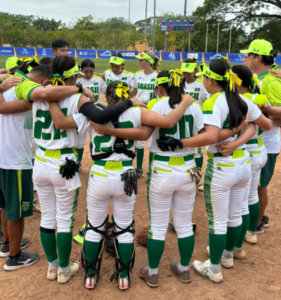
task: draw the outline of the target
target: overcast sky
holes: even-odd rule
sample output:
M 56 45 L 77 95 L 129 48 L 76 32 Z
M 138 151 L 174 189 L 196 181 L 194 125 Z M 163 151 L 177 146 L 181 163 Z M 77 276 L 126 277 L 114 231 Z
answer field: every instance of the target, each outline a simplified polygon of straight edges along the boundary
M 0 11 L 9 13 L 18 14 L 42 16 L 46 18 L 60 20 L 66 23 L 80 17 L 89 15 L 90 14 L 97 18 L 107 19 L 113 17 L 124 17 L 128 20 L 129 0 L 61 0 L 8 0 L 6 1 L 1 1 Z M 183 13 L 184 9 L 184 0 L 173 1 L 169 0 L 156 0 L 156 14 L 160 14 L 168 12 L 171 12 L 175 14 Z M 145 6 L 146 0 L 131 0 L 131 23 L 145 18 Z M 196 7 L 202 4 L 205 0 L 187 0 L 187 15 L 196 9 Z M 153 16 L 154 0 L 148 0 L 148 17 Z

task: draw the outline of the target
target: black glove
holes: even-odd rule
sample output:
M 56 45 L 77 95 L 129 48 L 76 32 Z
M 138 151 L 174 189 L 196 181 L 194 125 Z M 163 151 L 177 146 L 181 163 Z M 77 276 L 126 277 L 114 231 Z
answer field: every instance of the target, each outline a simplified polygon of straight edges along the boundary
M 66 159 L 66 164 L 61 166 L 59 171 L 62 176 L 62 178 L 66 177 L 67 180 L 72 178 L 75 174 L 77 171 L 79 174 L 79 165 L 73 160 L 69 160 L 67 157 Z
M 134 192 L 136 196 L 137 194 L 137 174 L 135 169 L 130 169 L 121 175 L 121 181 L 125 181 L 124 186 L 124 190 L 126 194 L 127 195 L 131 196 L 133 193 Z
M 177 148 L 182 149 L 183 147 L 181 140 L 176 139 L 172 137 L 166 136 L 165 137 L 161 137 L 161 138 L 156 140 L 159 148 L 162 150 L 160 151 L 173 151 Z

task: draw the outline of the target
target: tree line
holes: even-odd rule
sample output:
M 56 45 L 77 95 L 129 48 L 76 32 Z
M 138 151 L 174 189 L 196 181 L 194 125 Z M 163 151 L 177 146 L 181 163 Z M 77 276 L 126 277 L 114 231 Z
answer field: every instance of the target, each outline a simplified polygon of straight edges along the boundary
M 151 47 L 153 43 L 153 17 L 147 18 L 147 32 L 145 36 L 145 20 L 140 20 L 134 23 L 129 23 L 124 17 L 116 17 L 105 20 L 97 18 L 91 15 L 82 17 L 74 20 L 67 25 L 60 20 L 48 19 L 37 16 L 12 14 L 0 12 L 0 28 L 1 40 L 14 47 L 40 47 L 49 48 L 53 40 L 61 38 L 67 40 L 72 48 L 81 49 L 111 49 L 122 50 L 130 46 L 134 47 L 136 42 L 141 44 L 145 42 Z M 280 14 L 281 4 L 280 0 L 205 0 L 203 5 L 198 7 L 188 18 L 195 20 L 195 31 L 190 34 L 191 51 L 205 52 L 207 23 L 208 25 L 208 52 L 215 52 L 217 44 L 217 32 L 219 23 L 219 51 L 228 52 L 230 32 L 231 28 L 231 52 L 236 52 L 247 46 L 253 38 L 263 38 L 269 40 L 278 52 L 281 47 L 281 41 L 277 36 L 281 29 Z M 164 50 L 165 33 L 160 31 L 160 21 L 167 19 L 183 19 L 184 15 L 168 13 L 156 17 L 155 38 L 155 50 Z M 169 32 L 167 39 L 167 47 L 175 45 L 176 51 L 187 51 L 189 43 L 188 32 Z M 264 25 L 258 29 L 253 28 L 253 22 L 261 17 L 265 20 Z

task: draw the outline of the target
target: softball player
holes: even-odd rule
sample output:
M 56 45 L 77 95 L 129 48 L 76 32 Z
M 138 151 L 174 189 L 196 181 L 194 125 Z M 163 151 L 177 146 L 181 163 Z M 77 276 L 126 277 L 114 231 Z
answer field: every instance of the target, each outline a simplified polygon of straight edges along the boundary
M 117 232 L 118 248 L 120 259 L 116 264 L 118 267 L 114 275 L 118 276 L 118 284 L 120 289 L 127 289 L 130 279 L 129 275 L 131 268 L 131 262 L 133 258 L 133 237 L 132 233 L 133 221 L 133 213 L 135 202 L 135 193 L 129 196 L 124 193 L 124 183 L 121 182 L 120 175 L 127 171 L 132 172 L 132 158 L 125 154 L 111 152 L 115 142 L 114 133 L 129 134 L 131 140 L 126 140 L 126 150 L 134 152 L 135 145 L 131 138 L 138 134 L 131 128 L 138 128 L 145 124 L 153 126 L 172 127 L 181 117 L 186 108 L 190 103 L 192 99 L 188 95 L 182 102 L 173 112 L 165 117 L 143 108 L 134 108 L 130 109 L 121 115 L 118 120 L 118 127 L 128 129 L 118 129 L 105 126 L 106 131 L 98 135 L 96 130 L 91 133 L 91 139 L 93 144 L 92 155 L 94 162 L 90 171 L 87 194 L 88 222 L 91 230 L 86 231 L 84 247 L 86 261 L 91 263 L 87 263 L 86 276 L 86 288 L 94 288 L 98 278 L 100 261 L 103 249 L 102 244 L 102 235 L 104 230 L 108 212 L 108 205 L 112 196 L 113 198 L 113 204 L 115 228 Z M 125 88 L 118 83 L 112 83 L 107 87 L 106 98 L 109 106 L 115 104 L 120 98 L 121 92 L 117 91 Z M 149 126 L 144 126 L 140 129 L 141 133 L 138 137 L 145 140 L 151 135 L 153 129 Z M 107 186 L 107 190 L 101 190 L 99 186 Z M 106 157 L 108 158 L 99 159 L 99 156 Z M 123 268 L 120 269 L 120 261 Z
M 105 80 L 107 86 L 112 82 L 116 81 L 120 81 L 126 86 L 130 88 L 131 84 L 132 79 L 133 81 L 134 74 L 125 70 L 124 71 L 125 61 L 122 55 L 123 54 L 117 53 L 112 55 L 109 62 L 111 69 L 107 70 L 103 73 L 99 74 L 100 73 L 95 73 L 95 75 L 102 77 L 103 80 Z
M 94 75 L 95 67 L 95 65 L 93 61 L 89 59 L 86 59 L 82 61 L 81 66 L 81 70 L 84 75 L 83 77 L 79 78 L 78 77 L 77 83 L 81 83 L 81 84 L 89 89 L 95 96 L 95 102 L 97 102 L 99 98 L 100 93 L 105 93 L 106 89 L 106 85 L 105 82 L 100 76 Z M 78 163 L 81 163 L 83 155 L 85 142 L 86 142 L 86 132 L 83 134 L 79 134 L 79 144 L 77 149 L 78 157 Z
M 137 56 L 135 56 L 139 61 L 139 65 L 140 71 L 137 71 L 131 84 L 133 89 L 130 95 L 132 97 L 136 96 L 136 98 L 145 104 L 158 97 L 154 93 L 157 75 L 158 75 L 157 69 L 159 65 L 159 60 L 153 52 L 149 50 L 142 52 Z M 137 166 L 136 170 L 139 178 L 143 176 L 143 171 L 142 169 L 144 153 L 144 149 L 145 141 L 140 141 L 135 144 L 136 146 Z M 151 141 L 148 141 L 149 146 Z
M 255 105 L 246 98 L 241 98 L 235 90 L 235 82 L 241 86 L 241 80 L 230 70 L 230 66 L 226 61 L 219 59 L 213 59 L 208 68 L 206 65 L 203 72 L 196 74 L 199 76 L 204 75 L 203 83 L 208 93 L 212 94 L 211 98 L 205 101 L 203 105 L 205 132 L 195 137 L 183 140 L 181 140 L 184 147 L 195 147 L 208 145 L 207 150 L 208 159 L 204 179 L 204 195 L 208 217 L 209 227 L 209 243 L 210 259 L 202 263 L 196 260 L 193 263 L 194 269 L 200 274 L 207 277 L 214 282 L 221 282 L 223 278 L 221 271 L 220 262 L 224 266 L 229 268 L 233 266 L 233 251 L 241 234 L 242 222 L 241 216 L 242 212 L 243 199 L 250 176 L 250 155 L 243 144 L 228 157 L 224 157 L 218 151 L 220 148 L 219 138 L 221 129 L 228 128 L 230 131 L 242 123 L 248 111 L 249 116 L 249 122 L 255 121 L 258 125 L 261 114 Z M 232 141 L 236 139 L 235 135 L 225 141 Z

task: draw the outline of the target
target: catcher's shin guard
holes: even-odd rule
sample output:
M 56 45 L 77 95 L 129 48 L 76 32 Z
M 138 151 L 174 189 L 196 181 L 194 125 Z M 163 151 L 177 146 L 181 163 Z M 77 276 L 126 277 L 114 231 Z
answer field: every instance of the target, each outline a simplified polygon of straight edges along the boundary
M 124 263 L 121 259 L 119 253 L 117 236 L 126 233 L 124 232 L 129 232 L 133 234 L 135 233 L 135 222 L 133 219 L 132 222 L 127 228 L 123 229 L 118 226 L 115 222 L 113 215 L 112 217 L 112 221 L 114 226 L 113 229 L 112 235 L 116 254 L 115 259 L 115 263 L 114 268 L 115 270 L 110 279 L 111 283 L 115 277 L 117 281 L 117 285 L 119 285 L 119 283 L 121 276 L 121 272 L 122 272 L 127 269 L 129 284 L 132 270 L 134 266 L 135 258 L 135 253 L 134 244 L 133 247 L 131 258 L 129 262 L 128 263 Z M 117 228 L 121 231 L 116 232 L 116 228 Z
M 88 230 L 92 230 L 102 235 L 102 239 L 100 242 L 99 248 L 99 252 L 97 257 L 94 261 L 88 262 L 86 259 L 84 242 L 85 244 L 85 238 L 84 240 L 81 252 L 81 259 L 82 267 L 84 271 L 84 281 L 85 283 L 87 277 L 94 275 L 96 285 L 98 282 L 98 280 L 100 272 L 102 258 L 105 242 L 106 229 L 105 231 L 98 230 L 100 228 L 106 224 L 109 218 L 109 216 L 108 215 L 102 225 L 95 227 L 94 228 L 87 218 L 85 229 L 85 235 Z M 88 271 L 89 269 L 94 267 L 95 264 L 95 269 L 90 271 Z

